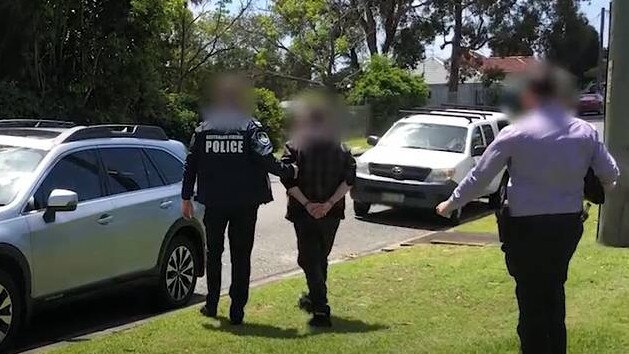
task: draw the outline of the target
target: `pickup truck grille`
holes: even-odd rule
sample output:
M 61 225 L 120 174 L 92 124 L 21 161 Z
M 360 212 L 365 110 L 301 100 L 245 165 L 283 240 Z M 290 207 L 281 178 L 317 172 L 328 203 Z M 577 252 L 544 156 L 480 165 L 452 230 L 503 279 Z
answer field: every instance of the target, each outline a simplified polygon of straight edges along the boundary
M 431 169 L 427 168 L 415 167 L 401 166 L 385 164 L 380 164 L 370 163 L 369 166 L 369 170 L 371 174 L 382 177 L 392 178 L 398 180 L 409 180 L 424 181 L 430 173 Z

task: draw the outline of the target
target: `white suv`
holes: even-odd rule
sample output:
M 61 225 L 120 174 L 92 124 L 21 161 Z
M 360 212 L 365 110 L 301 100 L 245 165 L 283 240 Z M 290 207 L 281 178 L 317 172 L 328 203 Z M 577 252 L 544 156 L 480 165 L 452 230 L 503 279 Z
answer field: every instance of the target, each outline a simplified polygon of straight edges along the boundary
M 180 142 L 169 140 L 160 128 L 144 126 L 105 126 L 75 127 L 70 123 L 46 121 L 0 120 L 0 352 L 39 305 L 65 300 L 77 294 L 103 289 L 137 280 L 147 280 L 156 287 L 156 293 L 166 307 L 184 306 L 193 295 L 197 277 L 204 275 L 204 229 L 198 219 L 183 220 L 178 205 L 186 148 Z
M 373 203 L 392 206 L 424 208 L 435 208 L 438 203 L 448 198 L 456 187 L 474 166 L 486 148 L 495 138 L 501 129 L 509 124 L 504 114 L 492 111 L 456 108 L 435 108 L 401 112 L 409 115 L 395 123 L 382 138 L 369 137 L 368 142 L 375 147 L 361 155 L 357 162 L 357 181 L 351 193 L 354 203 L 354 209 L 357 216 L 365 216 Z M 490 184 L 485 192 L 495 203 L 505 197 L 508 175 L 503 171 Z M 452 214 L 451 221 L 456 224 L 460 221 L 461 209 Z

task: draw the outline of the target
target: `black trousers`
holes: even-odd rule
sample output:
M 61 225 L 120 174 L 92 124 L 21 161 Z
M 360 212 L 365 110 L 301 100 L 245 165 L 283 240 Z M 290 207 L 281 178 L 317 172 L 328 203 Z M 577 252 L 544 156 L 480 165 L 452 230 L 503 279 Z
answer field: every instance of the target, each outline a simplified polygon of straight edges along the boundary
M 232 269 L 231 284 L 229 294 L 234 308 L 243 309 L 248 300 L 251 268 L 251 255 L 253 247 L 257 217 L 258 205 L 247 205 L 249 206 L 225 207 L 207 207 L 205 211 L 204 222 L 206 228 L 207 248 L 207 284 L 208 292 L 206 303 L 208 307 L 217 307 L 220 295 L 222 266 L 222 255 L 224 250 L 225 230 L 228 230 L 227 234 L 229 238 L 230 254 Z
M 297 237 L 298 253 L 298 264 L 303 270 L 305 274 L 309 291 L 309 295 L 312 302 L 314 311 L 329 313 L 327 294 L 327 289 L 328 257 L 332 249 L 336 235 L 340 222 L 339 218 L 323 218 L 318 220 L 308 217 L 295 220 L 294 225 Z
M 517 331 L 520 338 L 522 354 L 566 354 L 565 297 L 564 285 L 567 279 L 569 263 L 576 249 L 583 232 L 583 225 L 580 214 L 547 215 L 526 217 L 510 217 L 508 224 L 508 232 L 501 228 L 507 268 L 516 281 L 516 295 L 520 312 Z

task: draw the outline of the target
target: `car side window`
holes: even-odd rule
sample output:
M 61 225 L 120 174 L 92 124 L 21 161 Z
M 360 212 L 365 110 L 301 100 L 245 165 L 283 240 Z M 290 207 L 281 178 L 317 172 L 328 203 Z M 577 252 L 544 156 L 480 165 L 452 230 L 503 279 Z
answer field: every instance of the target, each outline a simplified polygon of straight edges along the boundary
M 182 162 L 177 159 L 170 154 L 164 151 L 155 149 L 147 149 L 146 151 L 161 172 L 167 184 L 173 184 L 181 182 L 183 178 L 183 171 L 184 167 Z
M 138 148 L 105 148 L 100 150 L 102 159 L 106 174 L 110 194 L 112 195 L 145 189 L 150 187 L 149 178 L 143 162 L 143 157 L 142 150 Z
M 99 164 L 95 150 L 84 150 L 67 155 L 60 160 L 56 164 L 48 174 L 34 195 L 32 209 L 39 210 L 46 208 L 49 195 L 55 189 L 63 189 L 70 190 L 78 194 L 79 201 L 86 201 L 98 198 L 103 196 L 102 185 L 99 172 Z
M 475 127 L 472 133 L 471 142 L 471 147 L 473 148 L 476 146 L 485 146 L 482 135 L 481 130 L 481 128 L 477 126 L 478 127 Z
M 501 120 L 497 122 L 498 130 L 500 131 L 509 125 L 509 122 L 504 120 Z
M 485 139 L 487 146 L 491 144 L 494 141 L 495 137 L 492 127 L 489 125 L 483 125 L 482 128 Z
M 164 186 L 165 184 L 157 169 L 154 164 L 149 158 L 146 154 L 143 154 L 143 159 L 144 163 L 147 173 L 149 181 L 150 186 L 153 187 L 157 187 Z

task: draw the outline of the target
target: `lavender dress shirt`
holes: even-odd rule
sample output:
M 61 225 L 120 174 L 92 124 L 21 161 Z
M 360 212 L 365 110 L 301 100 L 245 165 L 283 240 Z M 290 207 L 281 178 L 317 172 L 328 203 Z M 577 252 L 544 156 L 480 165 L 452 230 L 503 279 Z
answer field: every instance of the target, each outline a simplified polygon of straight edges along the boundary
M 525 216 L 572 213 L 580 212 L 583 207 L 583 198 L 584 178 L 590 166 L 604 185 L 615 183 L 619 176 L 619 170 L 615 161 L 599 138 L 598 134 L 592 125 L 580 119 L 572 117 L 560 107 L 547 105 L 530 113 L 513 124 L 503 129 L 494 142 L 490 144 L 478 163 L 455 190 L 450 198 L 453 208 L 459 208 L 482 195 L 483 190 L 506 165 L 509 172 L 508 199 L 511 216 Z

